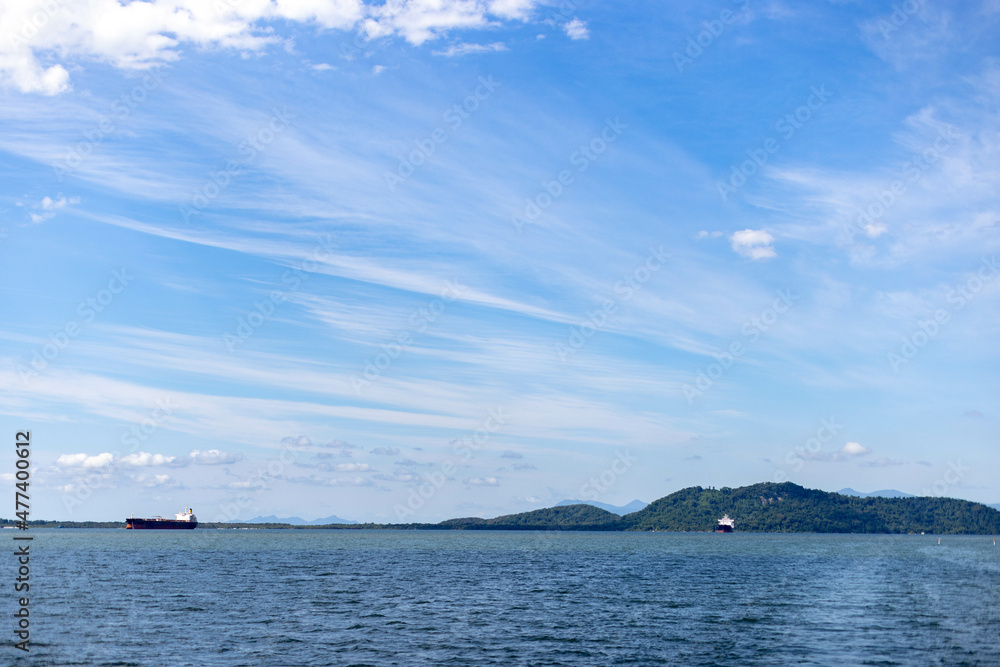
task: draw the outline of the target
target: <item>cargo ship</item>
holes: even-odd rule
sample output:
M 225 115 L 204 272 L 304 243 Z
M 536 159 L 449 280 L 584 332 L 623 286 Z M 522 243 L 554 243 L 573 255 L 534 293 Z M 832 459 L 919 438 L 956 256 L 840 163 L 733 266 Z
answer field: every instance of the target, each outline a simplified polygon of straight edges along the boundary
M 728 515 L 724 515 L 724 517 L 718 520 L 718 524 L 715 528 L 714 532 L 719 533 L 729 533 L 733 532 L 734 524 L 734 520 L 728 517 Z
M 183 512 L 175 514 L 176 519 L 165 519 L 161 517 L 145 518 L 136 518 L 132 515 L 126 519 L 126 529 L 155 529 L 159 530 L 170 529 L 193 529 L 197 527 L 197 519 L 191 508 L 186 508 Z

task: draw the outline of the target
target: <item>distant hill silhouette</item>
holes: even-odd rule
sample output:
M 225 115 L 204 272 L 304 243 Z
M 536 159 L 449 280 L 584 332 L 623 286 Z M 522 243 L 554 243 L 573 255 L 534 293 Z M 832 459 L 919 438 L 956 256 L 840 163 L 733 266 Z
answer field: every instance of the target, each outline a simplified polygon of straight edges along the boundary
M 645 508 L 649 504 L 637 499 L 623 506 L 617 506 L 596 501 L 587 501 L 581 500 L 567 499 L 556 503 L 555 507 L 580 504 L 590 505 L 622 516 Z
M 890 489 L 875 491 L 869 493 L 859 492 L 849 487 L 840 490 L 836 493 L 843 495 L 866 498 L 867 497 L 905 498 L 911 498 L 917 496 L 896 490 Z
M 255 524 L 262 523 L 286 523 L 292 525 L 319 525 L 340 524 L 353 525 L 359 522 L 341 518 L 335 515 L 310 521 L 305 520 L 299 517 L 292 517 L 280 518 L 274 515 L 268 516 L 260 516 L 246 520 L 234 520 L 233 523 L 251 523 Z
M 618 515 L 600 508 L 584 504 L 577 504 L 531 511 L 518 514 L 502 516 L 491 519 L 473 518 L 461 518 L 448 520 L 436 525 L 440 527 L 471 530 L 481 529 L 528 530 L 616 530 L 621 518 Z

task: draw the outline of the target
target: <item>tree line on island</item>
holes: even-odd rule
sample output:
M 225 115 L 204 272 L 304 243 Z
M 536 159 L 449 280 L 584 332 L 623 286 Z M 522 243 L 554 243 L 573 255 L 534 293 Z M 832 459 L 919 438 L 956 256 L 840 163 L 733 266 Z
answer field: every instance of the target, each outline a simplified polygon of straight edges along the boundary
M 584 504 L 566 505 L 492 518 L 455 518 L 438 523 L 293 525 L 285 523 L 233 524 L 201 523 L 198 528 L 365 529 L 473 530 L 647 531 L 711 531 L 724 513 L 735 519 L 737 532 L 881 533 L 886 534 L 926 533 L 949 534 L 1000 534 L 1000 511 L 979 503 L 949 498 L 927 497 L 857 497 L 805 488 L 790 482 L 780 483 L 763 483 L 737 488 L 685 488 L 653 502 L 642 510 L 621 516 L 600 508 Z M 31 527 L 124 527 L 124 522 L 74 522 L 30 521 Z
M 979 503 L 948 498 L 926 497 L 895 498 L 875 497 L 861 498 L 805 488 L 790 482 L 780 483 L 763 483 L 737 488 L 708 489 L 701 487 L 686 488 L 655 501 L 642 510 L 622 516 L 588 505 L 570 505 L 487 519 L 470 518 L 446 520 L 435 527 L 458 529 L 656 531 L 711 531 L 725 513 L 736 520 L 736 531 L 748 532 L 883 533 L 1000 534 L 1000 511 Z

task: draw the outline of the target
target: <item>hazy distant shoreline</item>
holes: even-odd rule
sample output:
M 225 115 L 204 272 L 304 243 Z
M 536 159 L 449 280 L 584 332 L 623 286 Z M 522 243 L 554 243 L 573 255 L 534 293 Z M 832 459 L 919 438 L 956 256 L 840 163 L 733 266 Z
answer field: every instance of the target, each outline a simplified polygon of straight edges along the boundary
M 984 504 L 948 498 L 920 497 L 863 497 L 820 491 L 785 482 L 757 484 L 738 488 L 689 487 L 659 499 L 639 510 L 623 516 L 589 504 L 564 505 L 487 519 L 475 517 L 457 518 L 435 523 L 362 523 L 309 525 L 272 522 L 262 523 L 200 523 L 198 529 L 397 530 L 470 530 L 655 532 L 711 532 L 724 513 L 734 518 L 737 532 L 752 533 L 880 534 L 945 534 L 1000 535 L 1000 511 Z M 28 526 L 35 528 L 125 528 L 125 522 L 33 521 Z M 2 526 L 8 528 L 15 523 L 5 519 Z

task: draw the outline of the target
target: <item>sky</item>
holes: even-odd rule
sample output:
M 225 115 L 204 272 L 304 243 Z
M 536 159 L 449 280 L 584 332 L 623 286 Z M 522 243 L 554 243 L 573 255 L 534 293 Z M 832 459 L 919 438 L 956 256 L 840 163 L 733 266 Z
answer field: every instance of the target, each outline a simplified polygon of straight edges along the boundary
M 577 498 L 616 504 L 654 500 L 682 488 L 786 481 L 830 491 L 848 487 L 999 502 L 1000 218 L 1000 3 L 878 2 L 539 2 L 535 0 L 147 0 L 37 0 L 0 5 L 0 420 L 7 434 L 31 431 L 31 518 L 108 521 L 194 509 L 201 521 L 244 520 L 261 515 L 399 522 L 510 514 Z M 8 448 L 0 474 L 13 494 L 16 455 Z

